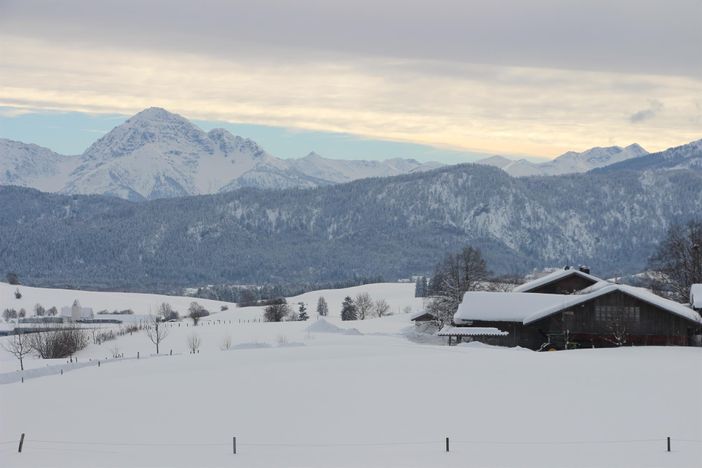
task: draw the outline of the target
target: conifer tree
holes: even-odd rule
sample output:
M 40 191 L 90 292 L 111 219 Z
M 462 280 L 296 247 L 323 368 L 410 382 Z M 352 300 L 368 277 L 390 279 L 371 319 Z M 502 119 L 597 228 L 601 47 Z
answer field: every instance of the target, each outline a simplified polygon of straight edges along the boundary
M 341 319 L 345 321 L 352 320 L 357 320 L 357 313 L 356 306 L 350 296 L 347 296 L 344 300 L 342 304 Z
M 304 305 L 304 301 L 299 303 L 298 316 L 298 320 L 300 321 L 304 321 L 308 320 L 309 317 L 307 313 L 307 309 L 305 303 Z

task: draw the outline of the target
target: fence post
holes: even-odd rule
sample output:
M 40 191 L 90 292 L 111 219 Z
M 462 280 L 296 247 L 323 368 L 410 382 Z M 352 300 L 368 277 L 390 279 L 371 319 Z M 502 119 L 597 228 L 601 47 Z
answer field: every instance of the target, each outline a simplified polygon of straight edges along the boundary
M 449 436 L 448 438 L 447 436 L 445 440 L 446 452 L 449 452 L 450 450 Z
M 23 444 L 25 437 L 25 433 L 22 433 L 20 439 L 18 449 L 18 453 L 21 453 L 23 448 Z
M 236 441 L 236 437 L 233 437 L 233 454 L 236 454 L 237 452 Z
M 140 353 L 138 351 L 137 353 L 137 359 L 141 358 L 140 357 Z
M 669 437 L 667 437 L 667 452 L 671 452 L 671 438 Z

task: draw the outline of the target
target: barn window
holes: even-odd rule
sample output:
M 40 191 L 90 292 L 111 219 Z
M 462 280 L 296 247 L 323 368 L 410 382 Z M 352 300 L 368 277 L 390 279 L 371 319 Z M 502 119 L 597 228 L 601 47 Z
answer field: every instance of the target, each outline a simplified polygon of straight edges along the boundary
M 640 321 L 640 308 L 637 306 L 629 306 L 599 305 L 595 305 L 595 317 L 597 321 L 607 322 L 620 321 L 620 320 L 636 322 Z

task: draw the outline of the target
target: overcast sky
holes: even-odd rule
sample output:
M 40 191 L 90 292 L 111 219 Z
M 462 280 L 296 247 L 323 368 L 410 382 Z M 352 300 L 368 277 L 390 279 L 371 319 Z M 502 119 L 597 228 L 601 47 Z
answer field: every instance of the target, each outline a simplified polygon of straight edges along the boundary
M 481 153 L 554 157 L 566 150 L 636 142 L 653 151 L 702 138 L 702 0 L 647 0 L 574 1 L 564 0 L 418 1 L 374 0 L 220 1 L 0 0 L 0 138 L 27 134 L 34 119 L 16 119 L 27 112 L 66 127 L 66 115 L 86 114 L 86 119 L 129 115 L 149 106 L 161 106 L 207 125 L 225 122 L 244 130 L 271 129 L 269 147 L 283 144 L 277 135 L 300 131 L 311 150 L 326 137 L 325 152 L 349 155 L 348 141 L 393 141 L 409 153 L 432 147 L 448 155 Z M 40 127 L 36 129 L 36 142 L 69 144 Z M 382 150 L 360 146 L 359 152 L 382 158 Z M 345 135 L 331 141 L 325 135 Z

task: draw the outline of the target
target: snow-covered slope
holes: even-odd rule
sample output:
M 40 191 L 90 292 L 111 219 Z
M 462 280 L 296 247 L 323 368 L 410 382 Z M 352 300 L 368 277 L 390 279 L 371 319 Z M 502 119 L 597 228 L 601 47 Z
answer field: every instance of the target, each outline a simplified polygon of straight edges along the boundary
M 647 151 L 638 144 L 633 144 L 623 148 L 618 146 L 592 148 L 583 152 L 567 152 L 550 161 L 542 163 L 535 163 L 523 159 L 514 160 L 500 156 L 495 156 L 478 161 L 477 164 L 490 165 L 501 169 L 515 177 L 542 175 L 557 175 L 586 172 L 598 168 L 647 155 Z
M 474 343 L 449 347 L 431 335 L 419 335 L 406 314 L 343 323 L 333 310 L 324 321 L 265 323 L 253 320 L 257 308 L 233 309 L 206 317 L 196 328 L 188 321 L 168 324 L 159 357 L 144 330 L 99 343 L 92 342 L 72 359 L 43 360 L 27 355 L 22 373 L 15 358 L 0 348 L 0 464 L 9 467 L 220 467 L 224 466 L 277 467 L 455 468 L 469 466 L 500 467 L 695 467 L 702 457 L 700 414 L 702 385 L 698 370 L 702 350 L 694 347 L 629 347 L 540 353 L 518 348 L 500 348 Z M 360 286 L 377 298 L 414 302 L 412 284 Z M 545 408 L 563 408 L 569 423 L 557 424 L 543 413 Z M 324 292 L 331 308 L 338 303 L 344 291 Z M 107 309 L 122 307 L 109 298 L 114 293 L 103 293 Z M 189 353 L 188 345 L 195 337 L 200 343 L 197 353 Z M 20 433 L 26 433 L 22 454 L 16 450 Z M 672 436 L 672 452 L 666 452 L 666 436 Z M 34 291 L 26 290 L 29 301 L 39 300 Z M 450 452 L 445 452 L 445 437 L 450 437 Z M 237 438 L 237 454 L 233 454 L 233 437 Z M 7 344 L 9 337 L 0 337 L 0 344 Z
M 687 144 L 637 158 L 624 161 L 601 168 L 600 171 L 609 172 L 624 170 L 642 171 L 665 170 L 682 170 L 687 169 L 698 170 L 702 169 L 702 139 Z
M 0 185 L 14 185 L 30 187 L 45 191 L 58 191 L 64 186 L 70 173 L 79 164 L 79 156 L 62 156 L 48 149 L 39 146 L 6 139 L 0 139 Z
M 142 200 L 217 193 L 244 187 L 275 189 L 317 187 L 369 177 L 391 176 L 439 167 L 437 163 L 421 164 L 414 160 L 396 159 L 384 161 L 354 161 L 332 160 L 313 155 L 297 160 L 286 160 L 272 156 L 251 140 L 236 136 L 222 129 L 205 132 L 182 117 L 159 108 L 149 108 L 137 114 L 105 135 L 88 148 L 82 156 L 64 157 L 43 148 L 7 140 L 0 140 L 0 184 L 26 186 L 45 191 L 54 191 L 69 194 L 104 194 L 132 200 Z

